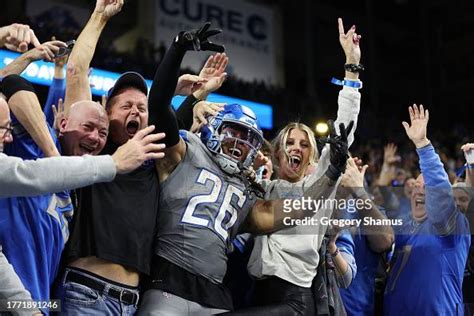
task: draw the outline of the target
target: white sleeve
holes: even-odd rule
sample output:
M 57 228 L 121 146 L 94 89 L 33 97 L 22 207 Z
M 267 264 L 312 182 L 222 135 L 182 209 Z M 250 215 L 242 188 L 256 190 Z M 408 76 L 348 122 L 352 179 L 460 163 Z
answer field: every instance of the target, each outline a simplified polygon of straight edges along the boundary
M 354 121 L 354 125 L 348 137 L 349 148 L 354 141 L 354 135 L 357 125 L 358 117 L 360 110 L 361 95 L 356 88 L 344 86 L 342 90 L 339 92 L 337 117 L 334 125 L 336 129 L 337 133 L 339 133 L 339 124 L 344 123 L 346 128 L 350 121 Z M 303 186 L 309 186 L 323 175 L 329 166 L 330 160 L 329 143 L 323 149 L 316 169 L 314 173 L 303 180 L 304 181 Z
M 71 189 L 86 186 L 94 183 L 111 181 L 115 178 L 116 172 L 115 164 L 110 155 L 98 156 L 66 157 L 55 157 L 32 160 L 23 160 L 19 158 L 0 154 L 0 197 L 19 196 L 31 196 Z

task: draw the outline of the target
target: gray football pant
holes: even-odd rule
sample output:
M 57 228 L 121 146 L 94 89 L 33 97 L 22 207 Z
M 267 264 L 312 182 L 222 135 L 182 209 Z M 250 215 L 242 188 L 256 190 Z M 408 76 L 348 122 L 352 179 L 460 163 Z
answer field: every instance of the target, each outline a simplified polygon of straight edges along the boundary
M 198 303 L 188 300 L 161 290 L 152 289 L 147 291 L 146 291 L 142 299 L 138 310 L 137 315 L 172 316 L 178 316 L 187 315 L 200 316 L 218 314 L 228 311 L 226 310 L 210 308 L 203 306 Z

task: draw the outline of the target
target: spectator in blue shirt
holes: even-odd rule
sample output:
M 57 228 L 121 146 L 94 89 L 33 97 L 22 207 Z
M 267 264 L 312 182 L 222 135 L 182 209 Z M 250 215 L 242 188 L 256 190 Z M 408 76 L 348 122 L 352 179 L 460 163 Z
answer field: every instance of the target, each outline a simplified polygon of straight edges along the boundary
M 384 315 L 463 315 L 462 284 L 463 274 L 470 243 L 470 236 L 468 223 L 466 218 L 456 207 L 450 182 L 439 157 L 427 137 L 427 125 L 429 118 L 428 110 L 424 110 L 423 106 L 412 105 L 409 109 L 411 124 L 403 122 L 406 133 L 416 147 L 419 158 L 421 174 L 417 179 L 411 197 L 412 219 L 407 221 L 396 233 L 395 242 L 395 253 L 390 269 L 385 291 L 384 304 Z

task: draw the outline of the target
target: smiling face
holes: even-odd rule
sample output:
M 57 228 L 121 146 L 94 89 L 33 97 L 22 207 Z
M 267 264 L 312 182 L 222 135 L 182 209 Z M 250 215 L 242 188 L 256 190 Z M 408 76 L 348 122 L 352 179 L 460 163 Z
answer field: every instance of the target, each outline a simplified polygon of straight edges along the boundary
M 296 182 L 300 180 L 304 177 L 305 172 L 309 165 L 310 161 L 310 154 L 313 149 L 306 132 L 298 128 L 292 128 L 289 132 L 284 145 L 278 150 L 277 155 L 279 166 L 279 177 L 290 182 Z
M 238 140 L 247 140 L 248 130 L 242 127 L 239 127 L 235 125 L 228 125 L 223 127 L 220 133 L 223 138 L 221 144 L 222 152 L 232 158 L 240 162 L 244 162 L 250 150 L 250 146 L 243 142 Z
M 108 103 L 108 111 L 110 124 L 110 128 L 109 128 L 111 140 L 118 145 L 122 145 L 135 135 L 136 132 L 144 128 L 148 125 L 148 107 L 147 96 L 141 91 L 133 87 L 129 87 L 118 92 Z
M 426 218 L 425 195 L 425 189 L 423 176 L 420 174 L 417 178 L 414 185 L 411 195 L 411 204 L 412 216 L 415 221 L 421 221 Z
M 73 156 L 81 156 L 85 154 L 96 155 L 103 149 L 108 135 L 108 120 L 105 111 L 99 103 L 91 101 L 81 101 L 72 105 L 68 119 L 63 119 L 60 123 L 60 132 L 59 136 L 63 151 L 66 155 Z

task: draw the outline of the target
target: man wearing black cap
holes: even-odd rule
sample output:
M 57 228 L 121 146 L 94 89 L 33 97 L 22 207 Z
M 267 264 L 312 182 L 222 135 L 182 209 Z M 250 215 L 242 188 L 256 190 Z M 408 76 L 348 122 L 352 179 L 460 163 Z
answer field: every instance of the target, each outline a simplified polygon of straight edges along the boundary
M 77 191 L 77 207 L 69 241 L 63 258 L 67 266 L 59 288 L 59 295 L 63 300 L 62 311 L 66 313 L 96 313 L 100 311 L 109 314 L 118 314 L 122 309 L 128 313 L 133 313 L 138 302 L 138 286 L 140 273 L 149 274 L 153 235 L 155 227 L 159 198 L 159 185 L 153 161 L 148 161 L 132 173 L 118 176 L 111 183 L 95 184 Z M 148 121 L 147 88 L 145 81 L 139 74 L 128 72 L 121 76 L 109 93 L 107 111 L 110 121 L 109 137 L 102 154 L 112 153 L 121 145 L 134 136 L 137 131 L 145 127 Z M 91 294 L 86 294 L 80 289 L 85 286 L 90 289 Z M 81 304 L 76 304 L 77 300 L 90 303 L 86 308 Z M 104 300 L 96 300 L 101 295 Z
M 130 315 L 134 314 L 138 300 L 138 287 L 140 273 L 148 273 L 151 259 L 152 241 L 159 201 L 159 186 L 153 160 L 146 162 L 132 173 L 118 176 L 111 182 L 104 185 L 95 184 L 76 191 L 75 217 L 70 229 L 70 238 L 63 255 L 63 261 L 66 265 L 65 271 L 58 281 L 57 295 L 62 299 L 62 311 L 66 314 L 114 314 Z M 139 130 L 146 127 L 148 119 L 147 88 L 145 81 L 139 74 L 130 72 L 122 75 L 110 91 L 106 109 L 111 124 L 108 138 L 102 154 L 113 153 L 118 147 L 126 142 Z M 91 100 L 91 95 L 87 74 L 99 37 L 109 18 L 120 11 L 123 0 L 108 1 L 97 0 L 95 10 L 76 42 L 68 63 L 65 105 L 66 116 L 72 104 L 82 100 Z
M 132 173 L 117 177 L 111 183 L 93 185 L 77 191 L 75 217 L 71 229 L 71 235 L 63 256 L 63 261 L 67 266 L 63 275 L 59 280 L 58 295 L 62 300 L 62 312 L 69 314 L 134 314 L 138 300 L 138 287 L 140 274 L 150 274 L 151 254 L 159 201 L 159 184 L 154 161 L 149 161 Z M 125 143 L 148 124 L 147 85 L 142 76 L 135 72 L 127 72 L 120 77 L 109 92 L 106 109 L 110 122 L 108 139 L 102 154 L 113 153 L 121 144 Z M 67 114 L 69 104 L 90 98 L 90 90 L 86 76 L 93 53 L 90 48 L 96 46 L 102 27 L 101 18 L 96 16 L 101 0 L 97 0 L 96 10 L 76 42 L 68 63 L 67 84 L 65 105 Z M 188 114 L 191 118 L 185 120 L 192 123 L 192 105 Z M 188 78 L 190 88 L 197 78 Z M 226 60 L 225 54 L 220 60 Z M 213 69 L 225 69 L 217 66 Z M 190 94 L 192 89 L 187 89 Z
M 135 72 L 125 72 L 109 91 L 106 105 L 106 109 L 109 116 L 109 131 L 111 140 L 115 143 L 121 143 L 125 142 L 139 130 L 146 126 L 148 122 L 148 110 L 147 99 L 148 89 L 144 78 L 139 74 Z

